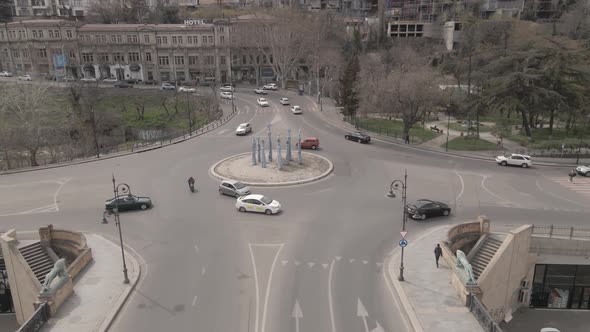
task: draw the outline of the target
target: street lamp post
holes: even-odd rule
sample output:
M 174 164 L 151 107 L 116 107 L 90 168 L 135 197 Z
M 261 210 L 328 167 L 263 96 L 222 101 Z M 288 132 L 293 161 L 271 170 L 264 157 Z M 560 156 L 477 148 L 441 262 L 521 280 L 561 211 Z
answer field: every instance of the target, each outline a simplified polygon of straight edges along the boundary
M 389 190 L 386 196 L 390 198 L 394 198 L 397 196 L 395 192 L 401 185 L 402 193 L 402 231 L 404 234 L 406 229 L 407 215 L 405 211 L 406 206 L 407 190 L 407 169 L 404 175 L 404 180 L 397 179 L 391 182 Z M 404 281 L 404 246 L 401 246 L 401 257 L 400 270 L 398 280 L 400 281 Z
M 124 283 L 129 284 L 130 283 L 127 270 L 126 263 L 124 248 L 120 218 L 118 204 L 119 188 L 121 188 L 121 193 L 131 195 L 130 186 L 124 183 L 117 184 L 113 174 L 112 180 L 114 196 L 115 198 L 115 209 L 111 212 L 114 214 L 115 224 L 118 229 L 119 233 L 120 242 L 122 258 L 123 265 Z M 104 210 L 102 224 L 108 224 L 107 216 L 112 214 L 109 210 Z

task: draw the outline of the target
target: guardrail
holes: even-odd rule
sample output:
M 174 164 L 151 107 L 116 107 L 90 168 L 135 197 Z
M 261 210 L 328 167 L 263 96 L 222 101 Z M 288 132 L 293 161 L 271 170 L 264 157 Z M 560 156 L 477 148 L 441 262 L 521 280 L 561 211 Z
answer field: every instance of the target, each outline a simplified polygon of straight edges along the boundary
M 16 332 L 36 332 L 40 330 L 44 324 L 48 321 L 49 317 L 49 306 L 47 302 L 43 302 L 38 306 L 36 310 L 30 318 L 23 324 L 20 327 Z
M 475 294 L 469 292 L 468 305 L 469 311 L 473 314 L 476 319 L 485 331 L 490 332 L 502 332 L 502 330 L 496 322 L 492 317 L 485 307 L 479 300 Z
M 590 238 L 590 229 L 586 229 L 570 227 L 559 226 L 549 225 L 533 225 L 532 230 L 533 236 L 545 236 L 550 238 L 554 237 L 567 238 L 571 239 L 574 238 Z

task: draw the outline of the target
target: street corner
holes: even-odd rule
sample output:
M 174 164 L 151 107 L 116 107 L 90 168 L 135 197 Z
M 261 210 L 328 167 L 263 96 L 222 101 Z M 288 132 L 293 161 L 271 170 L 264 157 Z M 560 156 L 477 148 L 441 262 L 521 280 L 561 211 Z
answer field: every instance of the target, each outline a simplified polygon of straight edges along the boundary
M 210 168 L 210 172 L 213 177 L 217 179 L 232 179 L 240 181 L 251 186 L 288 186 L 313 182 L 324 178 L 332 172 L 334 167 L 332 162 L 326 158 L 312 153 L 302 152 L 302 162 L 300 165 L 295 151 L 293 160 L 287 162 L 286 153 L 282 153 L 283 163 L 280 170 L 276 159 L 278 151 L 273 151 L 273 162 L 267 162 L 264 169 L 261 163 L 256 160 L 256 165 L 253 165 L 253 157 L 252 153 L 244 153 L 228 157 L 216 163 Z
M 59 195 L 62 189 L 70 180 L 70 178 L 59 178 L 61 179 L 26 182 L 22 182 L 11 184 L 0 184 L 0 217 L 7 216 L 52 212 L 59 212 Z

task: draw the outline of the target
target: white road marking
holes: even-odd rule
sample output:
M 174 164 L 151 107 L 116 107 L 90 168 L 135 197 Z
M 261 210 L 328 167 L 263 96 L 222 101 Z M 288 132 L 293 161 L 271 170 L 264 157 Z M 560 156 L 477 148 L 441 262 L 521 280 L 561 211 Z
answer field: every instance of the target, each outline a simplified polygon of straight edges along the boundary
M 288 260 L 282 260 L 281 263 L 284 267 L 288 262 Z
M 218 135 L 221 135 L 228 131 L 228 129 L 221 129 L 223 130 L 219 131 Z
M 486 187 L 485 182 L 487 180 L 488 176 L 486 175 L 480 175 L 482 176 L 481 187 L 487 192 L 491 195 L 495 197 L 500 200 L 500 204 L 506 206 L 513 207 L 511 206 L 520 207 L 520 205 L 518 204 L 514 204 L 507 200 L 494 193 Z
M 357 259 L 352 258 L 348 260 L 350 261 L 348 262 L 352 263 Z
M 192 307 L 194 307 L 196 305 L 197 301 L 197 296 L 195 295 L 192 301 Z
M 328 264 L 327 264 L 323 263 L 325 264 L 321 264 L 324 269 L 328 269 L 326 268 L 330 265 Z
M 457 202 L 463 194 L 464 192 L 464 182 L 462 177 L 456 170 L 455 173 L 459 178 L 461 183 L 461 188 L 460 193 L 456 196 L 455 201 L 455 207 L 457 203 Z
M 56 211 L 59 211 L 58 198 L 58 196 L 61 190 L 65 184 L 71 180 L 71 178 L 67 178 L 62 181 L 58 181 L 59 184 L 60 182 L 60 185 L 54 194 L 54 203 Z
M 196 253 L 199 254 L 199 249 L 198 245 L 195 244 L 194 247 Z
M 295 266 L 299 266 L 300 264 L 300 262 L 296 260 L 295 263 L 294 261 Z
M 206 272 L 206 268 L 204 267 L 202 267 L 202 276 L 204 276 Z
M 546 190 L 540 185 L 539 180 L 536 180 L 536 187 L 544 193 L 554 198 L 555 198 L 569 202 L 580 206 L 584 207 L 586 206 L 577 202 L 560 196 L 561 195 L 556 195 Z
M 378 262 L 376 263 L 377 267 L 382 267 L 383 265 L 383 263 L 382 262 Z
M 328 285 L 329 308 L 330 315 L 331 327 L 332 332 L 336 332 L 335 321 L 332 292 L 332 281 L 333 273 L 335 262 L 333 259 L 330 265 Z
M 270 287 L 271 287 L 274 270 L 279 254 L 283 247 L 285 243 L 277 244 L 256 244 L 248 243 L 249 249 L 254 271 L 255 286 L 256 296 L 256 309 L 255 328 L 255 332 L 265 332 L 267 311 L 268 309 L 268 301 L 270 293 Z M 268 247 L 278 247 L 278 249 L 274 256 L 269 275 L 268 280 L 266 287 L 266 292 L 264 298 L 264 302 L 262 312 L 262 322 L 259 330 L 259 323 L 260 317 L 259 310 L 260 302 L 259 285 L 257 269 L 255 261 L 254 253 L 252 248 L 253 246 Z
M 363 260 L 362 263 L 366 265 L 367 263 L 368 265 L 368 261 L 367 260 Z
M 309 262 L 306 264 L 310 267 L 308 268 L 314 268 L 312 267 L 316 264 L 313 262 Z
M 337 256 L 335 257 L 336 261 L 339 261 L 343 258 L 341 256 Z

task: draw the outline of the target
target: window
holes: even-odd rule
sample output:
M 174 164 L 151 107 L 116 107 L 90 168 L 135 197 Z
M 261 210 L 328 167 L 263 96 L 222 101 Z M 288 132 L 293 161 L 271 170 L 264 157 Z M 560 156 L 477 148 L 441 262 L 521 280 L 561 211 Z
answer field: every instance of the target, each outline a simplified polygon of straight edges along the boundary
M 110 37 L 110 41 L 113 43 L 116 43 L 116 35 L 111 35 Z
M 222 46 L 225 42 L 225 36 L 220 36 L 219 39 L 220 44 L 222 44 Z
M 247 59 L 246 55 L 243 55 L 242 58 L 242 64 L 246 64 L 247 63 Z
M 168 44 L 167 38 L 168 37 L 164 36 L 162 38 L 162 43 L 164 44 Z
M 9 55 L 8 49 L 3 49 L 3 53 L 2 51 L 4 57 L 7 58 L 8 58 L 8 53 Z
M 162 38 L 159 36 L 156 37 L 156 43 L 159 44 L 157 45 L 162 44 Z
M 138 39 L 137 35 L 132 35 L 132 43 L 138 43 Z
M 16 31 L 12 30 L 13 31 L 9 31 L 10 36 L 12 39 L 16 39 Z M 36 36 L 36 30 L 34 30 L 34 36 Z
M 85 62 L 93 62 L 93 54 L 91 53 L 82 53 L 82 60 Z
M 132 43 L 132 36 L 130 35 L 125 36 L 127 37 L 126 40 L 127 38 L 127 43 Z
M 116 62 L 124 62 L 124 57 L 122 53 L 116 52 L 118 53 L 113 53 L 113 61 Z
M 98 61 L 102 63 L 103 62 L 109 62 L 109 55 L 106 53 L 99 53 L 98 56 Z
M 218 28 L 218 31 L 222 33 L 224 32 L 224 27 L 222 26 Z
M 38 49 L 38 56 L 42 58 L 46 58 L 47 57 L 47 53 L 46 49 Z
M 167 56 L 160 56 L 159 55 L 158 60 L 159 65 L 169 65 L 169 57 Z
M 73 37 L 72 30 L 66 30 L 66 38 L 68 39 L 72 39 Z
M 225 65 L 226 63 L 226 58 L 225 56 L 221 56 L 220 59 L 220 64 Z
M 189 65 L 198 65 L 199 63 L 199 57 L 197 56 L 190 56 L 188 57 L 189 59 Z
M 146 52 L 145 55 L 145 61 L 150 62 L 152 62 L 152 56 L 150 52 Z
M 54 34 L 55 38 L 60 38 L 60 31 L 58 30 L 54 30 Z
M 177 44 L 177 36 L 172 36 L 171 38 L 172 44 Z
M 129 62 L 138 62 L 140 58 L 138 52 L 130 52 L 128 55 Z
M 232 63 L 237 64 L 239 60 L 239 57 L 237 55 L 233 55 Z
M 48 32 L 49 36 L 49 38 L 53 38 L 54 37 L 53 30 L 49 30 Z
M 202 36 L 202 44 L 205 45 L 207 44 L 207 36 Z
M 105 35 L 101 35 L 101 43 L 106 43 L 107 41 L 107 36 Z
M 205 57 L 205 64 L 208 65 L 214 65 L 214 56 L 209 55 Z
M 72 50 L 70 50 L 69 53 L 69 57 L 72 58 L 76 58 L 76 52 Z
M 29 58 L 30 57 L 30 53 L 28 49 L 22 49 L 21 52 L 22 52 L 22 56 L 25 58 Z
M 179 36 L 177 37 L 178 39 L 178 44 L 183 44 L 183 36 Z
M 26 39 L 26 30 L 20 30 L 18 31 L 19 37 L 19 39 Z M 2 33 L 2 39 L 3 37 L 3 31 Z
M 19 50 L 17 49 L 12 49 L 11 52 L 12 50 L 11 54 L 12 52 L 12 57 L 17 58 L 21 57 L 20 56 Z
M 100 35 L 95 35 L 94 38 L 95 43 L 101 42 L 100 41 Z
M 149 44 L 150 42 L 150 36 L 148 35 L 144 35 L 144 42 Z
M 4 39 L 5 37 L 4 31 L 0 31 L 0 39 Z
M 187 36 L 187 42 L 188 44 L 192 44 L 192 40 L 194 40 L 192 38 L 194 37 L 191 36 Z
M 122 43 L 122 35 L 117 35 L 117 43 Z
M 214 43 L 213 38 L 213 36 L 208 36 L 208 42 L 209 44 L 213 44 Z
M 174 61 L 175 65 L 184 65 L 184 56 L 174 56 Z
M 38 38 L 38 34 L 37 30 L 32 30 L 32 34 L 33 38 L 34 39 Z M 16 38 L 16 32 L 14 31 L 10 31 L 11 37 Z M 11 35 L 15 34 L 14 35 L 14 36 Z
M 38 30 L 39 39 L 40 38 L 44 38 L 44 31 L 42 30 Z

